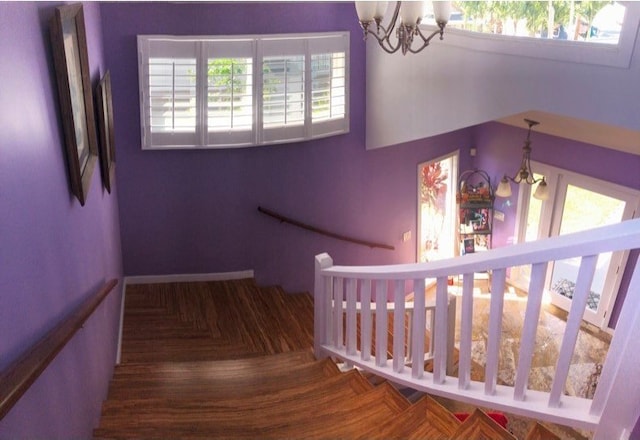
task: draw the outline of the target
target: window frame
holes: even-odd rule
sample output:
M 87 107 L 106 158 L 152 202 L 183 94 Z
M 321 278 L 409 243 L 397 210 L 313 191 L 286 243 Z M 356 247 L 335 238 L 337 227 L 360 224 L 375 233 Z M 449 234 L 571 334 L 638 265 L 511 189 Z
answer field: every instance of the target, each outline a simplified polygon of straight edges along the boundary
M 617 45 L 589 43 L 563 40 L 489 34 L 454 28 L 446 28 L 445 33 L 445 39 L 437 44 L 449 45 L 475 51 L 496 53 L 519 56 L 525 55 L 529 57 L 566 62 L 599 65 L 626 69 L 630 67 L 635 44 L 636 36 L 640 27 L 640 4 L 629 1 L 618 1 L 626 8 L 624 22 Z M 434 24 L 421 24 L 426 32 L 437 29 Z
M 350 32 L 325 32 L 319 33 L 228 36 L 137 35 L 141 144 L 143 150 L 239 148 L 304 141 L 348 133 L 350 129 L 349 104 L 349 67 Z M 153 58 L 173 58 L 163 54 L 165 44 L 172 54 L 181 53 L 175 48 L 184 46 L 184 53 L 195 54 L 196 100 L 192 107 L 196 121 L 195 132 L 180 133 L 176 131 L 163 133 L 151 131 L 151 121 L 149 60 Z M 208 67 L 210 60 L 216 58 L 251 58 L 252 123 L 250 129 L 209 130 Z M 304 84 L 303 88 L 304 120 L 299 126 L 284 125 L 267 127 L 263 123 L 264 102 L 263 97 L 263 60 L 270 56 L 286 56 L 297 55 L 304 57 Z M 312 97 L 313 87 L 312 56 L 330 54 L 337 59 L 344 57 L 343 65 L 329 69 L 331 82 L 337 69 L 342 74 L 344 95 L 337 95 L 336 103 L 330 102 L 330 107 L 345 108 L 343 113 L 318 120 L 313 117 Z M 334 97 L 329 89 L 330 100 Z

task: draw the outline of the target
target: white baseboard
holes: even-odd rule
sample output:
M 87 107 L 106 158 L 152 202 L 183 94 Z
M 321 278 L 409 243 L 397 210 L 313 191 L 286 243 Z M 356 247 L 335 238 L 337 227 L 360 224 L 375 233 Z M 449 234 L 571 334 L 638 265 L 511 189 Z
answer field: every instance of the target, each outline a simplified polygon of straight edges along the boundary
M 125 281 L 121 283 L 122 285 L 120 312 L 117 347 L 116 360 L 116 365 L 119 365 L 121 362 L 121 348 L 122 344 L 123 324 L 124 313 L 125 297 L 126 287 L 127 283 Z
M 177 274 L 159 275 L 126 276 L 124 285 L 159 283 L 182 282 L 193 282 L 216 281 L 233 280 L 249 278 L 254 278 L 254 270 L 247 270 L 243 271 L 218 273 Z
M 116 361 L 116 365 L 119 365 L 121 361 L 121 350 L 123 326 L 124 310 L 126 289 L 127 285 L 159 283 L 182 282 L 195 282 L 218 281 L 233 280 L 250 278 L 254 277 L 254 270 L 246 270 L 233 272 L 215 273 L 183 274 L 156 275 L 134 276 L 130 276 L 124 277 L 124 281 L 122 284 L 122 297 L 120 315 Z

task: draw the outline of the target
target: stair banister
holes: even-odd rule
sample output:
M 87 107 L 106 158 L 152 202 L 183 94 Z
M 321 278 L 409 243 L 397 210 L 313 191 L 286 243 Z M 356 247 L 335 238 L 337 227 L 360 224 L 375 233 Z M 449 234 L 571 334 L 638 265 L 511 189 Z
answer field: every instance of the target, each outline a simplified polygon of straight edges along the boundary
M 473 404 L 482 405 L 511 413 L 595 431 L 595 439 L 619 439 L 633 428 L 640 410 L 640 341 L 634 334 L 640 326 L 640 262 L 636 264 L 628 291 L 593 400 L 563 395 L 564 385 L 585 307 L 594 265 L 598 254 L 640 248 L 640 218 L 587 231 L 506 247 L 453 259 L 433 262 L 382 266 L 339 266 L 317 264 L 316 280 L 324 278 L 328 283 L 316 282 L 316 303 L 323 309 L 315 311 L 322 321 L 337 326 L 331 337 L 316 345 L 316 355 L 320 357 L 333 356 L 405 386 Z M 418 280 L 436 278 L 436 336 L 433 374 L 413 365 L 409 372 L 400 366 L 397 360 L 390 365 L 379 353 L 386 350 L 386 313 L 376 313 L 376 358 L 373 362 L 364 352 L 348 353 L 340 347 L 342 322 L 342 290 L 329 292 L 323 288 L 338 279 L 350 285 L 362 286 L 368 283 L 375 288 L 376 310 L 383 310 L 387 301 L 386 286 L 402 283 L 413 284 L 415 293 L 425 288 Z M 471 320 L 473 308 L 473 273 L 488 271 L 492 273 L 491 291 L 504 291 L 504 280 L 507 268 L 532 264 L 532 275 L 514 386 L 497 385 L 496 374 L 501 329 L 502 295 L 491 295 L 486 384 L 470 380 Z M 578 280 L 557 366 L 557 379 L 549 393 L 527 388 L 547 266 L 549 262 L 575 257 L 582 258 Z M 447 277 L 463 275 L 459 379 L 444 374 L 447 355 L 442 339 L 447 337 Z M 424 330 L 424 323 L 415 318 L 424 312 L 424 305 L 416 299 L 410 338 L 416 342 Z M 334 294 L 333 304 L 321 298 Z M 361 345 L 365 345 L 368 336 L 362 336 Z M 398 357 L 399 349 L 394 348 L 394 358 Z M 417 341 L 411 351 L 419 351 Z M 363 332 L 370 331 L 363 323 Z M 324 253 L 326 263 L 330 257 Z M 392 296 L 398 306 L 397 296 Z
M 632 276 L 621 312 L 618 319 L 613 337 L 594 397 L 591 412 L 595 414 L 601 414 L 600 422 L 594 434 L 594 439 L 623 438 L 630 438 L 631 431 L 640 413 L 640 375 L 637 370 L 640 363 L 640 338 L 637 333 L 640 328 L 640 258 L 639 258 Z

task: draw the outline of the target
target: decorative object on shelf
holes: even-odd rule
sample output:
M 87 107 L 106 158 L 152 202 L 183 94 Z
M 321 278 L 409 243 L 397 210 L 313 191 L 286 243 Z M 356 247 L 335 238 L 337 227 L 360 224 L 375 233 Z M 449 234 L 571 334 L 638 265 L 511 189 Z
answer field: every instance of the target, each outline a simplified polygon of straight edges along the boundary
M 98 111 L 98 122 L 100 142 L 100 154 L 101 172 L 104 186 L 110 194 L 111 186 L 112 174 L 115 167 L 115 158 L 114 135 L 111 85 L 110 76 L 110 72 L 107 71 L 96 89 L 96 104 Z
M 369 34 L 373 35 L 381 47 L 388 53 L 395 53 L 400 49 L 404 56 L 408 52 L 417 53 L 427 47 L 435 36 L 439 34 L 442 41 L 445 27 L 449 20 L 451 8 L 451 1 L 432 1 L 434 16 L 438 28 L 427 36 L 422 33 L 419 26 L 424 15 L 424 1 L 414 1 L 396 2 L 394 12 L 390 22 L 386 27 L 382 24 L 388 3 L 387 1 L 356 1 L 355 6 L 359 21 L 363 31 L 365 41 Z M 392 43 L 391 38 L 396 27 L 395 33 L 397 41 Z M 375 32 L 370 28 L 375 21 Z M 414 37 L 417 42 L 417 46 L 413 47 Z
M 456 200 L 459 205 L 459 226 L 458 230 L 461 254 L 466 254 L 489 249 L 491 245 L 491 237 L 492 231 L 494 195 L 489 175 L 483 170 L 474 169 L 461 173 L 458 183 L 458 191 L 456 195 Z
M 530 185 L 539 183 L 533 197 L 543 201 L 549 198 L 549 190 L 545 178 L 535 179 L 534 174 L 531 168 L 530 160 L 531 152 L 531 143 L 530 138 L 532 127 L 540 123 L 526 118 L 523 120 L 528 124 L 529 128 L 523 149 L 523 155 L 519 170 L 514 177 L 510 177 L 505 174 L 503 177 L 496 190 L 495 195 L 499 197 L 509 197 L 512 193 L 509 181 L 510 180 L 517 184 L 524 182 Z
M 85 204 L 98 154 L 93 102 L 89 70 L 88 55 L 83 11 L 81 3 L 57 7 L 50 28 L 54 62 L 60 102 L 71 189 L 82 205 Z

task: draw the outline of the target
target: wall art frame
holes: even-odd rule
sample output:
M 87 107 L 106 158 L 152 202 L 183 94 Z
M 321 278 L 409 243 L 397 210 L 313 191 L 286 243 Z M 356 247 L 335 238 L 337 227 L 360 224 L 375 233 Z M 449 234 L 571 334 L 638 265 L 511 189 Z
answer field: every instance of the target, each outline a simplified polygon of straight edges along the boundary
M 98 116 L 98 124 L 100 167 L 104 187 L 111 194 L 111 185 L 114 178 L 115 160 L 114 130 L 113 121 L 113 112 L 110 73 L 107 69 L 107 71 L 96 88 L 96 104 Z
M 50 26 L 51 40 L 62 120 L 71 190 L 84 207 L 89 190 L 92 176 L 98 156 L 94 108 L 89 68 L 86 32 L 82 4 L 72 4 L 57 7 Z

